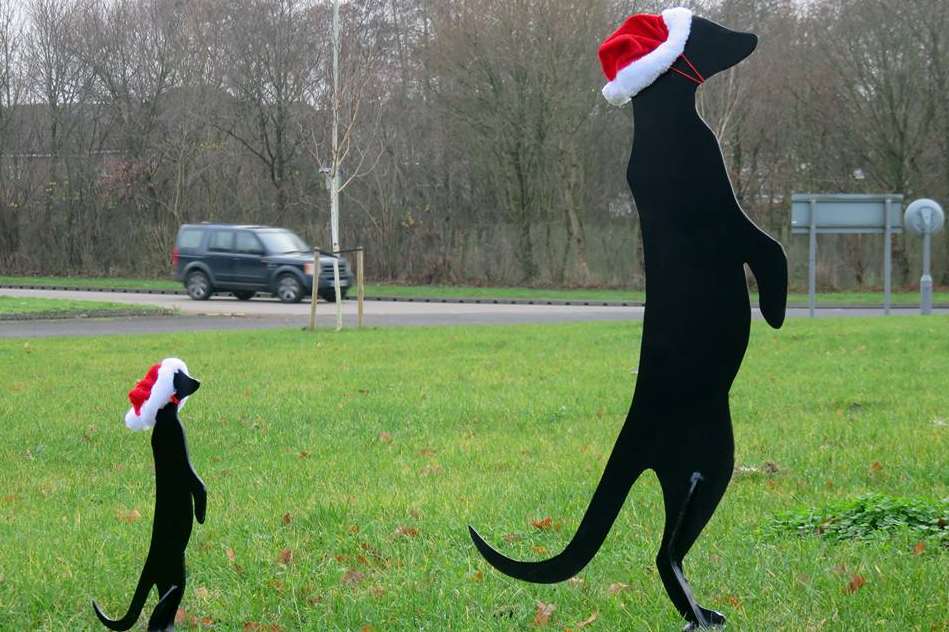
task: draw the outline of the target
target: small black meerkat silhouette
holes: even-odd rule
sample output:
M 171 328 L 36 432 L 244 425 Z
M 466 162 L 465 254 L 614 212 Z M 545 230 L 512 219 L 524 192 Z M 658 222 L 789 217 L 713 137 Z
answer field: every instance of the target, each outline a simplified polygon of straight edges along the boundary
M 725 624 L 724 615 L 698 605 L 683 572 L 682 561 L 715 511 L 732 475 L 734 451 L 728 395 L 748 344 L 751 314 L 744 267 L 747 263 L 758 282 L 761 315 L 773 328 L 781 328 L 785 315 L 787 288 L 787 261 L 782 246 L 757 227 L 740 208 L 730 183 L 717 139 L 695 110 L 696 85 L 745 59 L 757 47 L 756 35 L 732 31 L 680 8 L 662 13 L 668 23 L 688 15 L 685 50 L 673 56 L 673 63 L 624 96 L 632 99 L 635 125 L 628 179 L 640 215 L 645 255 L 646 301 L 639 369 L 630 409 L 587 510 L 574 537 L 560 554 L 541 562 L 514 561 L 493 549 L 469 526 L 471 536 L 480 553 L 499 571 L 527 582 L 556 583 L 574 576 L 590 562 L 607 536 L 634 482 L 646 468 L 655 471 L 664 495 L 665 527 L 656 562 L 664 587 L 679 613 L 687 620 L 686 630 Z M 618 105 L 625 97 L 603 90 Z
M 152 587 L 156 587 L 160 598 L 149 619 L 148 631 L 174 631 L 174 619 L 186 586 L 185 553 L 192 530 L 192 514 L 200 524 L 205 522 L 207 498 L 205 485 L 194 469 L 190 461 L 184 429 L 177 414 L 185 399 L 199 388 L 200 382 L 190 376 L 184 363 L 176 359 L 166 359 L 159 365 L 155 365 L 130 394 L 130 399 L 141 406 L 129 411 L 125 421 L 131 428 L 144 429 L 154 425 L 151 442 L 155 466 L 155 485 L 156 497 L 151 541 L 145 563 L 127 613 L 119 620 L 110 620 L 93 600 L 93 606 L 98 619 L 108 628 L 114 630 L 129 630 L 138 620 Z

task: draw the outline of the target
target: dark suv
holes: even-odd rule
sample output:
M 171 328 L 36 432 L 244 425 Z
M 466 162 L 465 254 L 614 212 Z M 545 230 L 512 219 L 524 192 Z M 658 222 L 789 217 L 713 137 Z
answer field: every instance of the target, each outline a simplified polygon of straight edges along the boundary
M 183 283 L 190 297 L 196 300 L 207 300 L 216 291 L 228 291 L 241 300 L 250 300 L 258 292 L 270 293 L 287 303 L 297 302 L 313 292 L 314 258 L 312 249 L 296 234 L 286 229 L 259 226 L 214 224 L 188 224 L 180 226 L 172 256 L 176 279 Z M 335 291 L 333 287 L 333 256 L 321 253 L 317 289 L 318 297 L 335 302 Z M 344 297 L 352 282 L 353 275 L 345 258 L 339 257 L 341 296 Z

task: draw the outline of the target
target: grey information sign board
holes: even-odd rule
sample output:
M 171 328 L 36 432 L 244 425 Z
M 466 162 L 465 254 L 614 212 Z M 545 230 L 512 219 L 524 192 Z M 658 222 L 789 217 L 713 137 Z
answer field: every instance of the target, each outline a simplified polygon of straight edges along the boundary
M 808 278 L 810 315 L 814 317 L 816 306 L 816 255 L 818 234 L 884 234 L 884 305 L 886 313 L 890 313 L 892 301 L 892 235 L 903 233 L 902 194 L 867 195 L 863 194 L 794 194 L 792 198 L 791 221 L 792 234 L 809 234 L 809 273 Z

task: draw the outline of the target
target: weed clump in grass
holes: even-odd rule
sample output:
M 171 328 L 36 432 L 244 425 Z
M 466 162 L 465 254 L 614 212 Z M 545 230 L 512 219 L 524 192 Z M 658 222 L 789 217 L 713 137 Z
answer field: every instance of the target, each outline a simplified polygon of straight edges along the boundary
M 949 546 L 949 499 L 939 501 L 921 498 L 892 497 L 878 494 L 869 494 L 850 500 L 835 503 L 819 509 L 806 509 L 780 514 L 771 522 L 770 531 L 776 533 L 792 531 L 802 536 L 817 535 L 833 541 L 868 540 L 888 537 L 899 531 L 907 530 L 919 537 L 936 540 L 943 546 Z

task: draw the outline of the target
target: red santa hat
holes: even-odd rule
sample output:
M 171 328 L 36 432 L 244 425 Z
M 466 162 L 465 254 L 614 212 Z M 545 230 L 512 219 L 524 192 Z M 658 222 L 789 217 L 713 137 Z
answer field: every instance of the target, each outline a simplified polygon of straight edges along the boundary
M 166 358 L 161 363 L 153 365 L 142 379 L 138 381 L 133 389 L 129 391 L 128 398 L 132 405 L 125 417 L 125 423 L 128 428 L 134 430 L 146 430 L 152 428 L 155 424 L 158 411 L 170 402 L 178 403 L 179 411 L 184 405 L 186 398 L 178 400 L 174 383 L 174 376 L 176 372 L 181 371 L 190 376 L 187 367 L 182 360 L 175 358 Z
M 690 33 L 693 12 L 685 8 L 674 8 L 663 11 L 661 15 L 647 14 L 636 14 L 627 19 L 620 28 L 606 39 L 600 47 L 598 53 L 602 68 L 608 82 L 602 91 L 605 98 L 613 105 L 623 105 L 667 71 L 683 53 Z

